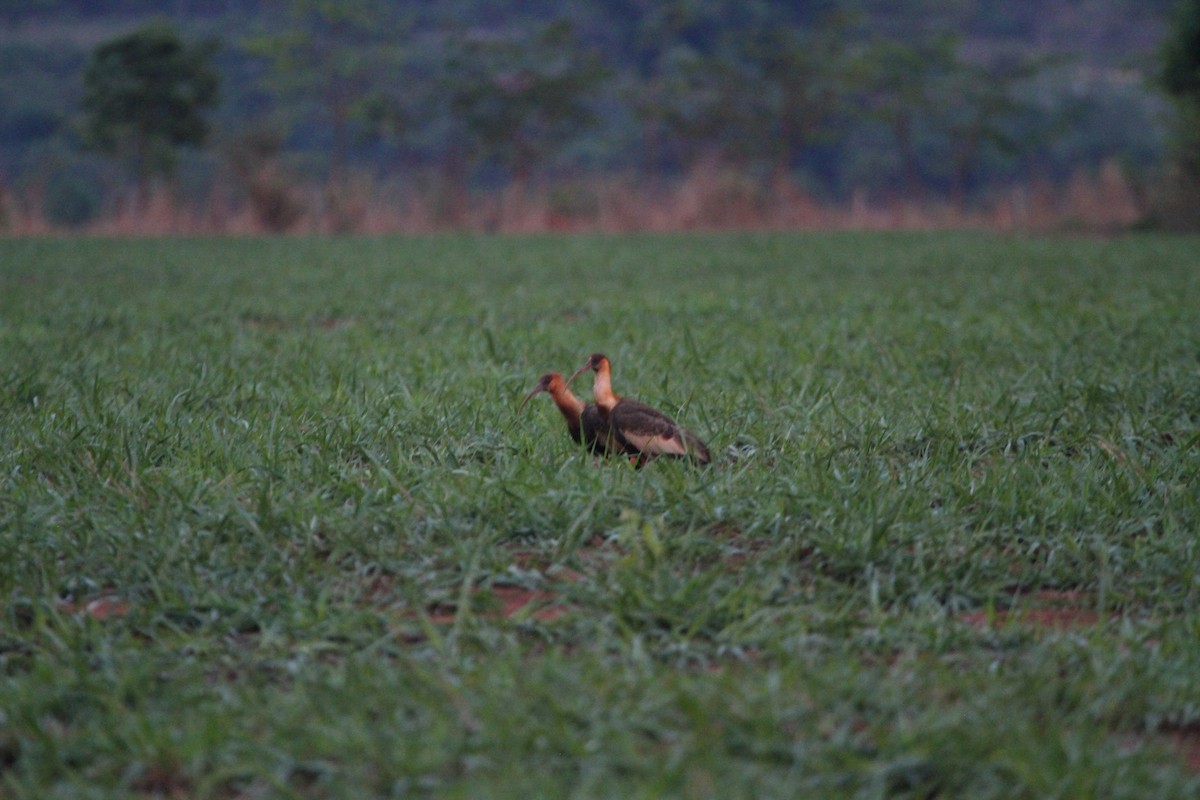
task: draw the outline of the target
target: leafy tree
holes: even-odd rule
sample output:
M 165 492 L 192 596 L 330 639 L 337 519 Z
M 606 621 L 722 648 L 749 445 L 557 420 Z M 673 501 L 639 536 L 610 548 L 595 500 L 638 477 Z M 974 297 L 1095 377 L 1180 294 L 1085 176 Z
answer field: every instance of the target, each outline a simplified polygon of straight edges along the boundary
M 1160 51 L 1161 65 L 1158 82 L 1174 103 L 1176 110 L 1172 148 L 1173 174 L 1169 177 L 1166 192 L 1169 211 L 1176 224 L 1193 229 L 1200 228 L 1200 0 L 1184 0 L 1177 7 L 1170 29 Z
M 655 74 L 648 79 L 636 96 L 635 109 L 642 121 L 647 137 L 656 143 L 653 149 L 666 161 L 676 161 L 686 168 L 703 158 L 717 154 L 728 160 L 739 160 L 760 145 L 763 132 L 759 127 L 750 138 L 739 135 L 754 127 L 753 120 L 764 117 L 759 95 L 741 90 L 750 80 L 748 69 L 726 53 L 702 51 L 693 45 L 678 43 L 666 50 L 659 60 Z
M 1015 122 L 1036 113 L 1032 103 L 1022 95 L 1021 89 L 1051 61 L 1043 56 L 1029 57 L 994 59 L 987 64 L 969 62 L 956 57 L 951 69 L 937 87 L 935 119 L 950 141 L 949 158 L 951 199 L 958 207 L 963 205 L 973 176 L 983 156 L 989 151 L 1006 156 L 1013 156 L 1035 144 L 1037 130 L 1025 125 L 1020 136 L 1015 131 Z
M 633 95 L 633 106 L 649 141 L 671 143 L 670 154 L 686 165 L 714 153 L 727 162 L 768 165 L 777 176 L 786 173 L 807 148 L 827 134 L 839 106 L 844 63 L 842 54 L 852 18 L 831 8 L 811 9 L 805 14 L 772 3 L 717 1 L 667 4 L 648 24 L 657 43 L 648 74 Z
M 468 152 L 474 160 L 491 160 L 507 169 L 518 187 L 525 185 L 536 167 L 596 120 L 589 98 L 608 73 L 598 56 L 582 46 L 571 23 L 558 19 L 528 32 L 468 35 L 459 39 L 449 57 L 442 83 Z
M 296 110 L 315 104 L 322 121 L 329 126 L 332 138 L 329 161 L 329 179 L 332 186 L 343 184 L 353 122 L 377 124 L 383 111 L 383 100 L 395 86 L 395 76 L 401 73 L 406 53 L 403 45 L 410 21 L 384 0 L 357 0 L 349 3 L 336 0 L 288 0 L 286 20 L 270 34 L 248 38 L 245 43 L 248 52 L 268 58 L 271 69 L 266 82 Z
M 981 162 L 988 156 L 1013 156 L 1039 142 L 1042 134 L 1034 125 L 1022 124 L 1036 113 L 1032 103 L 1023 95 L 1023 89 L 1050 61 L 1041 57 L 994 57 L 983 63 L 962 58 L 960 39 L 944 32 L 909 41 L 877 37 L 855 54 L 850 72 L 865 118 L 883 124 L 891 134 L 907 194 L 919 202 L 923 197 L 925 184 L 933 177 L 948 181 L 952 201 L 961 207 Z M 923 152 L 932 146 L 938 154 L 935 160 Z
M 760 9 L 757 3 L 749 3 L 740 14 L 725 0 L 693 2 L 681 0 L 656 5 L 645 17 L 640 58 L 644 73 L 636 77 L 628 93 L 633 111 L 641 123 L 648 159 L 647 168 L 654 170 L 674 164 L 688 168 L 701 159 L 716 156 L 729 160 L 745 160 L 760 151 L 768 134 L 762 126 L 767 113 L 761 92 L 746 90 L 756 81 L 752 66 L 744 61 L 734 43 Z
M 1200 0 L 1183 0 L 1177 8 L 1170 31 L 1164 41 L 1161 52 L 1162 66 L 1160 74 L 1160 82 L 1165 91 L 1176 100 L 1200 104 Z
M 830 11 L 807 23 L 794 24 L 775 14 L 764 16 L 762 23 L 742 37 L 741 50 L 759 78 L 758 85 L 766 102 L 767 129 L 772 134 L 763 155 L 770 159 L 777 177 L 787 173 L 804 150 L 825 137 L 842 104 L 846 75 L 845 43 L 850 34 L 854 18 L 842 12 Z
M 85 134 L 89 143 L 106 154 L 130 159 L 137 175 L 140 202 L 147 200 L 149 183 L 155 175 L 171 176 L 176 162 L 176 148 L 204 144 L 209 131 L 202 112 L 217 101 L 219 78 L 209 62 L 217 46 L 211 41 L 187 46 L 172 26 L 155 23 L 103 44 L 94 49 L 84 75 Z
M 940 35 L 920 41 L 913 42 L 877 37 L 868 42 L 853 55 L 849 69 L 851 85 L 859 100 L 860 113 L 863 118 L 881 123 L 890 132 L 901 167 L 905 190 L 910 197 L 921 201 L 925 177 L 918 151 L 918 127 L 927 120 L 935 106 L 934 84 L 952 70 L 956 43 L 952 37 Z

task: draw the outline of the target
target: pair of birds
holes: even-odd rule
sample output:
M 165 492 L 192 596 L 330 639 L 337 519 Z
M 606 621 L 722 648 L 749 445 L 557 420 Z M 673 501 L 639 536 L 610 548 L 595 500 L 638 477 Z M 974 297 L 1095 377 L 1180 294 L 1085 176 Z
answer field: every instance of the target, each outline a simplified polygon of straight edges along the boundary
M 616 395 L 611 387 L 611 362 L 604 354 L 595 353 L 565 381 L 560 373 L 546 373 L 521 403 L 518 414 L 535 395 L 544 392 L 549 393 L 566 421 L 569 433 L 574 440 L 586 446 L 595 455 L 625 454 L 638 467 L 659 456 L 691 459 L 701 464 L 708 464 L 711 460 L 710 452 L 704 442 L 663 413 L 638 401 Z M 584 403 L 569 388 L 569 384 L 582 373 L 590 369 L 595 373 L 593 387 L 594 403 Z

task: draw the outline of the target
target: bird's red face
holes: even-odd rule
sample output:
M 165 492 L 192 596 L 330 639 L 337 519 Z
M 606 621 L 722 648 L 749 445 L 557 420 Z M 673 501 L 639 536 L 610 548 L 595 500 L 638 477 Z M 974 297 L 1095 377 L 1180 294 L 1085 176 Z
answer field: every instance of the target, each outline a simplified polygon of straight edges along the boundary
M 530 392 L 524 399 L 518 408 L 517 413 L 521 412 L 530 399 L 542 392 L 547 392 L 552 394 L 564 387 L 563 379 L 561 375 L 557 373 L 547 373 L 540 377 L 538 382 Z

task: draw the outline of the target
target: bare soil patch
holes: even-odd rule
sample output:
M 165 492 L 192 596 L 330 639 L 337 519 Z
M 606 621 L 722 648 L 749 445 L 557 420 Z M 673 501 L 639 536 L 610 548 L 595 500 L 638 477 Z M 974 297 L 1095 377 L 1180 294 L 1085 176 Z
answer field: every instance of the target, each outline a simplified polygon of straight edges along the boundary
M 1107 620 L 1095 611 L 1091 598 L 1076 590 L 1040 590 L 1024 596 L 1024 602 L 1021 608 L 1005 610 L 968 612 L 960 616 L 961 621 L 980 629 L 1002 627 L 1014 622 L 1031 628 L 1058 631 L 1063 631 L 1093 627 Z

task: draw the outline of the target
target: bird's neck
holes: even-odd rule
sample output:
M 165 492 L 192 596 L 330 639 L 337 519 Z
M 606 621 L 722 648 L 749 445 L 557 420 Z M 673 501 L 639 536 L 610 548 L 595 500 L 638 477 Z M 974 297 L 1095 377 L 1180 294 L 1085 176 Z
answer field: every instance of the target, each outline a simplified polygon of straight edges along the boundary
M 585 404 L 568 389 L 564 387 L 551 393 L 554 401 L 562 414 L 569 420 L 578 420 L 582 413 Z
M 594 380 L 593 389 L 593 393 L 596 405 L 606 410 L 611 410 L 616 404 L 619 398 L 614 393 L 611 386 L 610 372 L 606 369 L 597 370 Z

